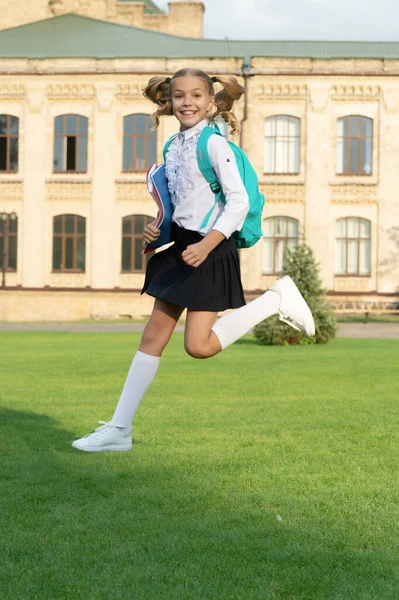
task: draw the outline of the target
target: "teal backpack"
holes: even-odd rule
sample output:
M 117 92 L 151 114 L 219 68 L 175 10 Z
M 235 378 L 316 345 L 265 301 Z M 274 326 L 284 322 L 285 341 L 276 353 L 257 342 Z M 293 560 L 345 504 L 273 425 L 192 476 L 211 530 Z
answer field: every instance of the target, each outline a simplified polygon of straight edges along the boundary
M 240 174 L 249 198 L 250 208 L 243 225 L 240 231 L 235 231 L 234 236 L 238 248 L 247 248 L 253 246 L 262 236 L 262 224 L 261 222 L 264 203 L 264 196 L 259 192 L 257 175 L 248 158 L 242 149 L 232 142 L 227 141 L 234 154 Z M 215 203 L 202 222 L 200 228 L 207 227 L 206 226 L 217 203 L 221 200 L 225 203 L 225 198 L 223 192 L 214 172 L 208 150 L 208 140 L 213 135 L 222 135 L 216 124 L 213 126 L 206 126 L 202 131 L 199 138 L 196 151 L 198 166 L 202 174 L 210 185 L 211 189 L 215 194 Z M 166 144 L 163 151 L 164 160 L 171 144 L 176 136 L 175 134 Z

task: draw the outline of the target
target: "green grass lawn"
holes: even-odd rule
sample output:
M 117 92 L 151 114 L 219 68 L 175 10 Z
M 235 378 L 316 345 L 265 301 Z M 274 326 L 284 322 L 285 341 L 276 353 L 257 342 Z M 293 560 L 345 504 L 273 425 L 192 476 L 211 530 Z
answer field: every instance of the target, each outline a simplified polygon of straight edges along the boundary
M 139 334 L 53 333 L 1 332 L 1 405 L 0 414 L 1 453 L 0 468 L 0 596 L 2 600 L 267 600 L 272 599 L 397 600 L 399 596 L 399 500 L 398 455 L 399 446 L 398 369 L 399 340 L 338 340 L 326 346 L 260 347 L 248 337 L 209 361 L 195 361 L 183 353 L 181 334 L 176 334 L 163 357 L 158 376 L 142 404 L 135 421 L 133 450 L 129 453 L 85 454 L 71 448 L 72 440 L 92 430 L 98 419 L 110 419 L 139 339 Z

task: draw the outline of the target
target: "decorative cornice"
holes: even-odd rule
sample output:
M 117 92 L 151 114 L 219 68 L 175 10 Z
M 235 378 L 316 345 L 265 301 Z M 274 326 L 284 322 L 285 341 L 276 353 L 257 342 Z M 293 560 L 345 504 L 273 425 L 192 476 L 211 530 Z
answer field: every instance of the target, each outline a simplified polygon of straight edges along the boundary
M 330 186 L 331 190 L 331 204 L 378 204 L 378 189 L 377 185 L 361 185 L 349 184 L 347 185 L 342 185 Z
M 8 201 L 23 201 L 23 196 L 24 190 L 22 182 L 10 182 L 0 181 L 0 196 L 1 200 Z
M 51 84 L 46 87 L 46 95 L 49 101 L 58 101 L 62 100 L 71 101 L 75 100 L 82 101 L 91 101 L 96 95 L 96 90 L 94 85 L 88 84 Z
M 330 92 L 331 98 L 336 101 L 346 101 L 344 102 L 353 101 L 376 101 L 380 99 L 381 93 L 380 86 L 372 85 L 336 85 L 331 87 Z
M 13 100 L 23 100 L 26 96 L 26 89 L 24 85 L 14 84 L 8 84 L 10 85 L 4 84 L 6 85 L 0 85 L 0 100 L 8 101 Z
M 269 99 L 271 98 L 289 100 L 306 100 L 308 92 L 308 89 L 306 85 L 284 84 L 285 85 L 271 84 L 264 85 L 258 85 L 254 94 L 260 99 Z
M 118 100 L 123 101 L 131 101 L 132 99 L 136 99 L 143 96 L 143 92 L 140 84 L 118 84 L 116 90 L 116 96 Z
M 261 191 L 265 194 L 266 202 L 301 203 L 305 203 L 305 186 L 302 184 L 278 184 L 272 183 L 270 184 L 261 184 Z
M 49 201 L 92 201 L 92 183 L 74 182 L 48 182 L 46 185 L 46 199 Z
M 129 201 L 129 202 L 138 200 L 143 201 L 148 201 L 150 198 L 148 192 L 146 183 L 123 182 L 119 180 L 116 183 L 116 200 L 119 201 Z

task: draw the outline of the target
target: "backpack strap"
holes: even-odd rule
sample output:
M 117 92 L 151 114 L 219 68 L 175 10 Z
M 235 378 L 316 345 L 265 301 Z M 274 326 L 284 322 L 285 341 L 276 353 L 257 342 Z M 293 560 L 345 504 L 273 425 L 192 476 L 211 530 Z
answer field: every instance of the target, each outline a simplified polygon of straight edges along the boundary
M 172 143 L 178 135 L 178 133 L 174 135 L 166 142 L 166 143 L 163 149 L 163 159 L 165 163 L 166 161 L 166 155 Z
M 212 214 L 220 199 L 224 197 L 212 165 L 208 150 L 208 144 L 209 138 L 213 135 L 222 135 L 216 123 L 214 127 L 208 126 L 204 127 L 201 133 L 197 144 L 196 153 L 198 166 L 202 174 L 211 187 L 212 191 L 215 195 L 215 203 L 205 217 L 200 226 L 201 229 L 206 227 Z

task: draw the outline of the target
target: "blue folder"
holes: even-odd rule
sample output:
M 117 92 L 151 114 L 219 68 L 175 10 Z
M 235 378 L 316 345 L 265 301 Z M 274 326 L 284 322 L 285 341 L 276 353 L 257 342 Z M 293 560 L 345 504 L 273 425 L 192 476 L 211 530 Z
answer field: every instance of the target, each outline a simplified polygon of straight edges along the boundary
M 145 244 L 143 250 L 143 255 L 173 241 L 172 238 L 172 221 L 173 207 L 168 187 L 168 184 L 165 172 L 165 165 L 162 164 L 158 166 L 154 165 L 148 170 L 147 177 L 148 190 L 157 204 L 158 210 L 157 218 L 155 224 L 160 231 L 160 236 L 156 241 L 150 244 Z

